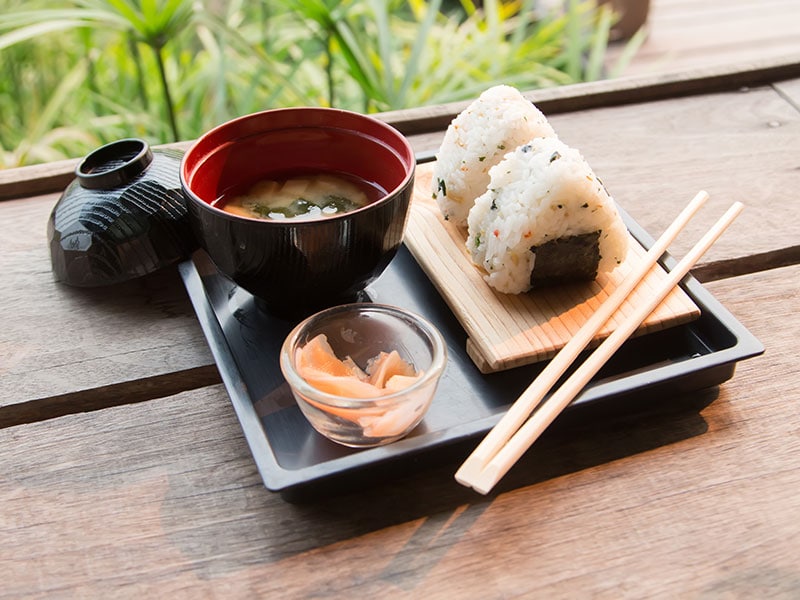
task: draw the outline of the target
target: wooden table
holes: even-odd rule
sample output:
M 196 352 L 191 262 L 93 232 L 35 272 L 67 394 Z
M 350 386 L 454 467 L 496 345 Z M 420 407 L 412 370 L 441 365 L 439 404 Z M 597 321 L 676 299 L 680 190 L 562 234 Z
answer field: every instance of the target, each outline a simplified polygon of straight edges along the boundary
M 480 496 L 453 481 L 457 461 L 425 465 L 406 477 L 294 505 L 265 489 L 182 283 L 174 269 L 107 290 L 75 290 L 52 282 L 45 229 L 48 214 L 70 176 L 74 161 L 0 172 L 0 268 L 3 284 L 0 288 L 0 567 L 3 573 L 0 597 L 362 597 L 423 598 L 592 597 L 800 597 L 800 390 L 797 346 L 800 329 L 800 59 L 666 77 L 632 79 L 531 93 L 566 142 L 581 149 L 621 205 L 654 236 L 700 188 L 711 193 L 711 202 L 672 249 L 677 256 L 736 199 L 748 205 L 744 213 L 695 270 L 696 277 L 767 347 L 764 355 L 740 363 L 732 380 L 699 395 L 701 408 L 655 410 L 548 432 L 489 496 Z M 406 132 L 418 151 L 436 149 L 449 118 L 463 106 L 453 105 L 383 115 Z

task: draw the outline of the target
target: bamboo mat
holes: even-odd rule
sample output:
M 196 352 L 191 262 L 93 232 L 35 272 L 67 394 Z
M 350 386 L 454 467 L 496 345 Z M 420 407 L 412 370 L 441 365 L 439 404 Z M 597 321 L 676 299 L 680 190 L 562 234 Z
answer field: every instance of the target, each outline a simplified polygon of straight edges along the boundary
M 405 239 L 408 248 L 456 316 L 468 335 L 467 352 L 482 373 L 491 373 L 541 361 L 552 357 L 581 326 L 647 252 L 632 236 L 627 260 L 611 273 L 601 273 L 594 282 L 565 285 L 517 295 L 496 293 L 483 279 L 481 270 L 473 264 L 465 247 L 466 233 L 444 220 L 430 193 L 433 163 L 417 166 L 415 189 Z M 685 323 L 697 318 L 701 311 L 682 289 L 676 288 L 645 321 L 635 335 L 640 335 Z M 654 290 L 667 275 L 662 267 L 657 264 L 595 338 L 594 345 L 599 344 L 649 291 Z

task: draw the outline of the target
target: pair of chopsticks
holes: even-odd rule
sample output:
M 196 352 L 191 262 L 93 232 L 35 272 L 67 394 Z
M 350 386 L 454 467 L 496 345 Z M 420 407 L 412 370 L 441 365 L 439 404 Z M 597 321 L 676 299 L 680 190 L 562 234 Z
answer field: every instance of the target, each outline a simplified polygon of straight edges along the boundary
M 716 241 L 744 208 L 740 202 L 734 203 L 728 210 L 675 267 L 648 300 L 635 308 L 623 321 L 543 404 L 539 405 L 545 396 L 596 335 L 602 327 L 654 266 L 680 232 L 708 198 L 708 193 L 700 191 L 648 251 L 644 258 L 562 348 L 539 375 L 514 403 L 460 467 L 455 476 L 458 482 L 483 494 L 488 494 L 499 481 L 552 422 L 569 404 L 613 354 L 688 273 L 695 264 Z

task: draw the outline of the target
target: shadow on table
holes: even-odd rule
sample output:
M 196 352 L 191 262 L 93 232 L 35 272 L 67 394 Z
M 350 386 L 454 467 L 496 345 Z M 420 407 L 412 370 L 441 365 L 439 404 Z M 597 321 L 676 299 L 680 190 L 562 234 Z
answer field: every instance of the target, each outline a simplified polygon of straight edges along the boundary
M 224 499 L 216 494 L 212 505 L 197 506 L 203 520 L 195 525 L 203 531 L 167 526 L 172 540 L 189 557 L 205 578 L 240 569 L 246 564 L 267 564 L 296 557 L 313 550 L 348 541 L 404 523 L 419 522 L 397 558 L 398 564 L 391 562 L 385 568 L 385 576 L 402 585 L 403 577 L 409 577 L 409 585 L 418 580 L 421 572 L 435 567 L 438 556 L 444 555 L 491 505 L 496 496 L 621 459 L 702 435 L 709 428 L 700 411 L 717 398 L 720 389 L 710 388 L 664 404 L 665 408 L 635 415 L 582 420 L 566 419 L 557 421 L 537 442 L 489 495 L 483 496 L 458 484 L 452 477 L 456 469 L 476 443 L 453 448 L 445 455 L 437 455 L 398 470 L 373 473 L 370 478 L 359 477 L 355 489 L 342 479 L 327 489 L 315 488 L 313 494 L 288 502 L 280 496 L 249 486 L 230 499 L 247 503 L 245 518 L 229 519 L 235 513 L 226 509 Z M 186 501 L 177 482 L 172 482 L 175 502 Z M 210 538 L 218 544 L 210 557 L 207 542 Z M 409 564 L 409 557 L 419 554 L 419 564 Z

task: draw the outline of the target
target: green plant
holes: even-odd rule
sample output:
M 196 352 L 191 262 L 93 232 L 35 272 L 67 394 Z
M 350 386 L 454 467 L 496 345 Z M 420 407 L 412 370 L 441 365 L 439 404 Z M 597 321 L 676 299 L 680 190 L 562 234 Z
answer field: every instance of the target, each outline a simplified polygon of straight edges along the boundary
M 296 105 L 330 105 L 369 113 L 471 98 L 490 85 L 503 82 L 526 89 L 559 85 L 614 75 L 605 69 L 605 50 L 614 16 L 590 0 L 569 0 L 563 13 L 544 15 L 536 11 L 537 0 L 485 0 L 479 8 L 470 0 L 170 0 L 76 0 L 59 5 L 41 0 L 0 0 L 0 167 L 81 155 L 99 144 L 126 136 L 141 136 L 154 144 L 190 138 L 231 117 L 273 107 Z M 629 54 L 636 50 L 636 40 L 629 45 Z
M 593 81 L 603 78 L 613 78 L 623 71 L 644 40 L 645 33 L 643 30 L 636 33 L 627 44 L 617 61 L 608 71 L 604 73 L 606 62 L 606 52 L 609 42 L 612 28 L 617 17 L 608 3 L 597 7 L 582 0 L 568 0 L 566 13 L 563 18 L 563 34 L 566 41 L 563 64 L 556 63 L 557 67 L 563 69 L 574 82 Z
M 602 49 L 608 38 L 608 31 L 596 30 L 592 19 L 598 14 L 592 1 L 577 3 L 564 15 L 545 18 L 537 13 L 535 0 L 508 1 L 486 0 L 479 10 L 470 0 L 461 0 L 458 14 L 443 14 L 441 0 L 397 2 L 391 3 L 379 0 L 339 2 L 332 0 L 283 0 L 286 7 L 304 18 L 319 46 L 328 84 L 327 100 L 332 105 L 352 102 L 346 88 L 346 82 L 356 82 L 360 95 L 360 111 L 390 110 L 469 97 L 489 85 L 505 81 L 526 87 L 543 87 L 580 81 L 582 72 L 571 68 L 575 57 L 582 58 L 593 44 Z M 348 76 L 337 90 L 336 69 Z M 579 26 L 569 32 L 573 21 Z M 570 70 L 559 68 L 563 62 Z

